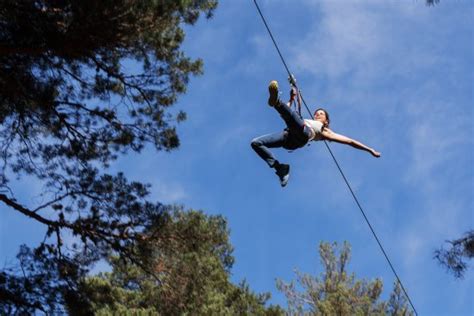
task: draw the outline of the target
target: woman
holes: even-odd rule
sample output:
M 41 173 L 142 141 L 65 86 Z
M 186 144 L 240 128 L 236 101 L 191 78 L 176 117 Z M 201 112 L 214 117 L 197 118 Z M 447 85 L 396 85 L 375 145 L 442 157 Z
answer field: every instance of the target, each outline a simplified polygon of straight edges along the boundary
M 289 103 L 285 104 L 278 97 L 278 85 L 277 81 L 271 81 L 268 88 L 270 96 L 269 95 L 268 104 L 276 109 L 287 125 L 287 128 L 281 132 L 266 135 L 258 137 L 252 140 L 251 145 L 256 152 L 271 168 L 275 169 L 280 181 L 282 188 L 287 184 L 289 177 L 289 165 L 280 163 L 267 148 L 278 148 L 282 147 L 286 149 L 293 150 L 305 146 L 308 142 L 313 141 L 327 140 L 349 145 L 355 148 L 369 152 L 375 157 L 380 157 L 381 154 L 373 149 L 357 141 L 343 135 L 338 134 L 329 129 L 330 120 L 327 111 L 323 109 L 316 110 L 314 114 L 314 120 L 303 119 L 290 107 L 296 96 L 296 89 L 291 90 Z

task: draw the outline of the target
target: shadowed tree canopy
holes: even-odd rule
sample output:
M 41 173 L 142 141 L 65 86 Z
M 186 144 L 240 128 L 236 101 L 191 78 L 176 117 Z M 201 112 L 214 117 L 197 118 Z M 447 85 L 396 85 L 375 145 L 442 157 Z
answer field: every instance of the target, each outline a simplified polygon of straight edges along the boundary
M 147 273 L 126 258 L 113 257 L 109 259 L 114 270 L 94 277 L 88 277 L 80 285 L 80 291 L 86 294 L 87 300 L 80 303 L 81 309 L 74 305 L 78 302 L 68 302 L 68 310 L 73 311 L 82 310 L 84 314 L 105 315 L 141 314 L 146 315 L 283 315 L 283 310 L 275 306 L 265 307 L 269 294 L 254 294 L 244 282 L 237 286 L 230 282 L 230 271 L 234 262 L 226 221 L 222 216 L 207 216 L 198 210 L 185 212 L 178 208 L 172 208 L 163 216 L 160 230 L 146 234 L 147 244 L 137 243 L 137 247 L 150 247 L 150 250 L 143 249 L 148 256 L 147 264 L 154 275 Z
M 171 107 L 185 90 L 190 76 L 201 74 L 202 62 L 186 57 L 180 48 L 184 38 L 183 24 L 194 24 L 203 13 L 209 19 L 217 5 L 217 0 L 158 0 L 154 1 L 124 0 L 84 1 L 50 0 L 27 1 L 5 0 L 0 3 L 0 203 L 2 212 L 17 211 L 46 228 L 44 241 L 33 250 L 23 245 L 18 255 L 18 266 L 5 268 L 0 273 L 0 313 L 33 313 L 37 311 L 54 313 L 67 297 L 78 296 L 77 283 L 92 263 L 113 253 L 145 268 L 141 253 L 132 246 L 141 241 L 145 230 L 158 229 L 164 213 L 163 205 L 147 201 L 149 188 L 145 184 L 128 181 L 123 174 L 110 175 L 102 172 L 114 159 L 130 150 L 138 152 L 149 142 L 158 150 L 171 150 L 180 146 L 175 124 L 185 118 L 185 113 L 174 111 Z M 41 201 L 34 205 L 31 198 L 22 201 L 13 188 L 26 187 L 32 182 L 39 183 L 43 190 L 33 201 Z
M 414 314 L 408 308 L 407 301 L 397 281 L 388 301 L 381 301 L 380 298 L 383 288 L 382 280 L 378 279 L 373 281 L 357 280 L 354 273 L 350 274 L 347 271 L 347 266 L 350 260 L 350 246 L 346 241 L 341 247 L 335 243 L 331 244 L 324 242 L 320 244 L 319 251 L 324 271 L 319 278 L 296 271 L 297 280 L 288 283 L 278 280 L 277 286 L 286 296 L 288 303 L 287 315 L 393 315 L 402 316 Z
M 474 229 L 464 234 L 464 236 L 460 238 L 455 240 L 447 241 L 450 245 L 448 249 L 446 249 L 443 247 L 435 251 L 435 257 L 439 262 L 443 266 L 457 278 L 463 278 L 465 273 L 469 267 L 468 260 L 472 260 L 474 257 Z

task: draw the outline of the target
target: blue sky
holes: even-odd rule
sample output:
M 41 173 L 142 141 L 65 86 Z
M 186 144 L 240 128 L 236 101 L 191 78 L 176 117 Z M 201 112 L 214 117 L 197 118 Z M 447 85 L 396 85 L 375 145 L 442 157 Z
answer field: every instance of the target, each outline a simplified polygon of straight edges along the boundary
M 463 280 L 456 280 L 433 260 L 433 251 L 447 239 L 456 238 L 474 226 L 473 118 L 474 85 L 474 2 L 470 0 L 442 0 L 436 7 L 426 7 L 423 0 L 300 0 L 296 1 L 263 0 L 259 3 L 309 106 L 327 108 L 331 115 L 333 130 L 359 140 L 382 152 L 382 158 L 376 160 L 370 154 L 337 144 L 330 145 L 395 267 L 420 315 L 474 315 L 474 275 L 471 267 Z M 189 119 L 178 127 L 182 144 L 179 150 L 169 153 L 147 150 L 139 155 L 129 155 L 118 160 L 111 171 L 124 171 L 129 178 L 152 184 L 152 198 L 165 203 L 176 203 L 211 214 L 223 214 L 228 220 L 236 261 L 233 270 L 233 281 L 247 280 L 254 291 L 273 293 L 270 302 L 285 305 L 285 297 L 274 287 L 277 277 L 286 281 L 294 279 L 294 269 L 313 274 L 322 272 L 317 251 L 320 241 L 349 241 L 352 246 L 352 259 L 349 270 L 366 279 L 382 278 L 385 286 L 384 298 L 391 291 L 394 277 L 323 143 L 316 143 L 292 153 L 281 150 L 274 150 L 280 160 L 292 166 L 289 185 L 282 190 L 275 175 L 250 147 L 251 138 L 283 129 L 283 122 L 275 111 L 266 105 L 268 81 L 278 79 L 285 99 L 288 91 L 286 72 L 251 0 L 222 0 L 212 19 L 188 28 L 184 48 L 187 55 L 204 59 L 204 75 L 191 79 L 186 96 L 182 96 L 175 108 L 186 111 Z M 12 262 L 20 243 L 34 244 L 43 238 L 44 228 L 0 205 L 0 265 Z M 38 202 L 41 185 L 17 183 L 17 197 L 26 205 Z

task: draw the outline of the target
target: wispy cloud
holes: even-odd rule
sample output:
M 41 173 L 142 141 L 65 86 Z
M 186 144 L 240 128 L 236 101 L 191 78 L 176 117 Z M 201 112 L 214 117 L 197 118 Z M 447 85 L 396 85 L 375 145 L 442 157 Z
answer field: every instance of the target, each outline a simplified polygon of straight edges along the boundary
M 152 197 L 156 199 L 161 202 L 170 204 L 177 203 L 181 203 L 187 196 L 186 192 L 182 186 L 178 183 L 173 183 L 169 181 L 164 182 L 157 182 L 153 183 L 152 188 Z
M 394 157 L 381 157 L 391 160 L 387 167 L 384 187 L 377 188 L 377 196 L 370 197 L 371 205 L 383 205 L 383 216 L 369 207 L 367 211 L 376 227 L 390 229 L 390 234 L 379 230 L 387 248 L 393 250 L 394 258 L 401 258 L 403 275 L 425 280 L 412 286 L 421 294 L 431 284 L 426 275 L 435 264 L 432 258 L 432 251 L 446 239 L 454 238 L 470 225 L 466 218 L 472 218 L 472 171 L 466 170 L 472 167 L 473 155 L 468 148 L 473 148 L 472 107 L 465 105 L 456 97 L 456 93 L 466 94 L 466 90 L 460 91 L 459 83 L 467 79 L 458 77 L 463 74 L 462 63 L 451 56 L 451 52 L 444 46 L 449 38 L 455 36 L 453 29 L 443 27 L 442 17 L 436 20 L 429 16 L 440 13 L 427 8 L 422 1 L 316 1 L 307 1 L 307 6 L 317 17 L 292 52 L 292 61 L 296 63 L 299 74 L 313 79 L 305 82 L 307 91 L 320 91 L 320 98 L 325 98 L 337 104 L 358 105 L 340 110 L 335 120 L 337 126 L 345 125 L 344 129 L 352 129 L 370 131 L 368 138 L 372 140 L 377 139 Z M 371 112 L 372 120 L 356 115 Z M 402 166 L 397 172 L 390 170 L 394 165 Z M 370 120 L 371 126 L 363 125 Z M 357 179 L 350 179 L 357 185 Z
M 223 150 L 225 146 L 229 146 L 237 141 L 241 141 L 243 136 L 250 135 L 254 128 L 255 127 L 244 125 L 239 126 L 235 126 L 231 129 L 225 130 L 225 126 L 222 127 L 220 132 L 216 134 L 213 144 L 214 149 L 219 151 Z
M 465 149 L 473 146 L 473 141 L 468 132 L 472 129 L 472 122 L 469 117 L 453 117 L 453 114 L 445 110 L 450 107 L 443 104 L 432 104 L 424 106 L 426 110 L 416 116 L 409 130 L 412 149 L 412 159 L 407 176 L 407 181 L 426 182 L 427 177 L 434 176 L 441 174 L 448 176 L 447 170 L 455 168 L 456 157 L 460 157 L 464 155 Z M 444 185 L 447 183 L 440 183 L 437 185 Z M 416 106 L 423 106 L 418 103 Z

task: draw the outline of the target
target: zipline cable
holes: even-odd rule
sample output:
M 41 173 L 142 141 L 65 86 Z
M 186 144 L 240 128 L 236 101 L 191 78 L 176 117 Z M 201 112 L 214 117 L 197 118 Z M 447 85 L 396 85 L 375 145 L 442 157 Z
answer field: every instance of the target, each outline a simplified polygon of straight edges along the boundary
M 413 303 L 404 286 L 381 243 L 377 235 L 364 211 L 355 194 L 351 186 L 338 162 L 328 144 L 326 140 L 323 140 L 341 175 L 356 203 L 364 218 L 377 242 L 384 256 L 402 289 L 415 314 L 418 315 Z M 256 0 L 253 0 L 259 14 L 270 36 L 275 47 L 286 70 L 288 74 L 289 78 L 292 78 L 292 74 L 289 69 L 281 52 L 272 33 L 260 8 Z M 312 114 L 295 82 L 293 82 L 299 93 L 302 101 L 306 108 L 311 118 Z
M 277 44 L 269 27 L 260 9 L 256 0 L 254 0 L 255 5 L 266 28 L 271 38 L 276 49 L 285 68 L 288 74 L 289 78 L 293 78 L 292 74 L 289 69 Z M 311 117 L 311 112 L 303 98 L 301 92 L 297 86 L 295 80 L 293 83 L 296 88 L 297 88 L 298 92 L 299 93 L 304 105 L 305 105 L 306 109 L 310 115 Z

